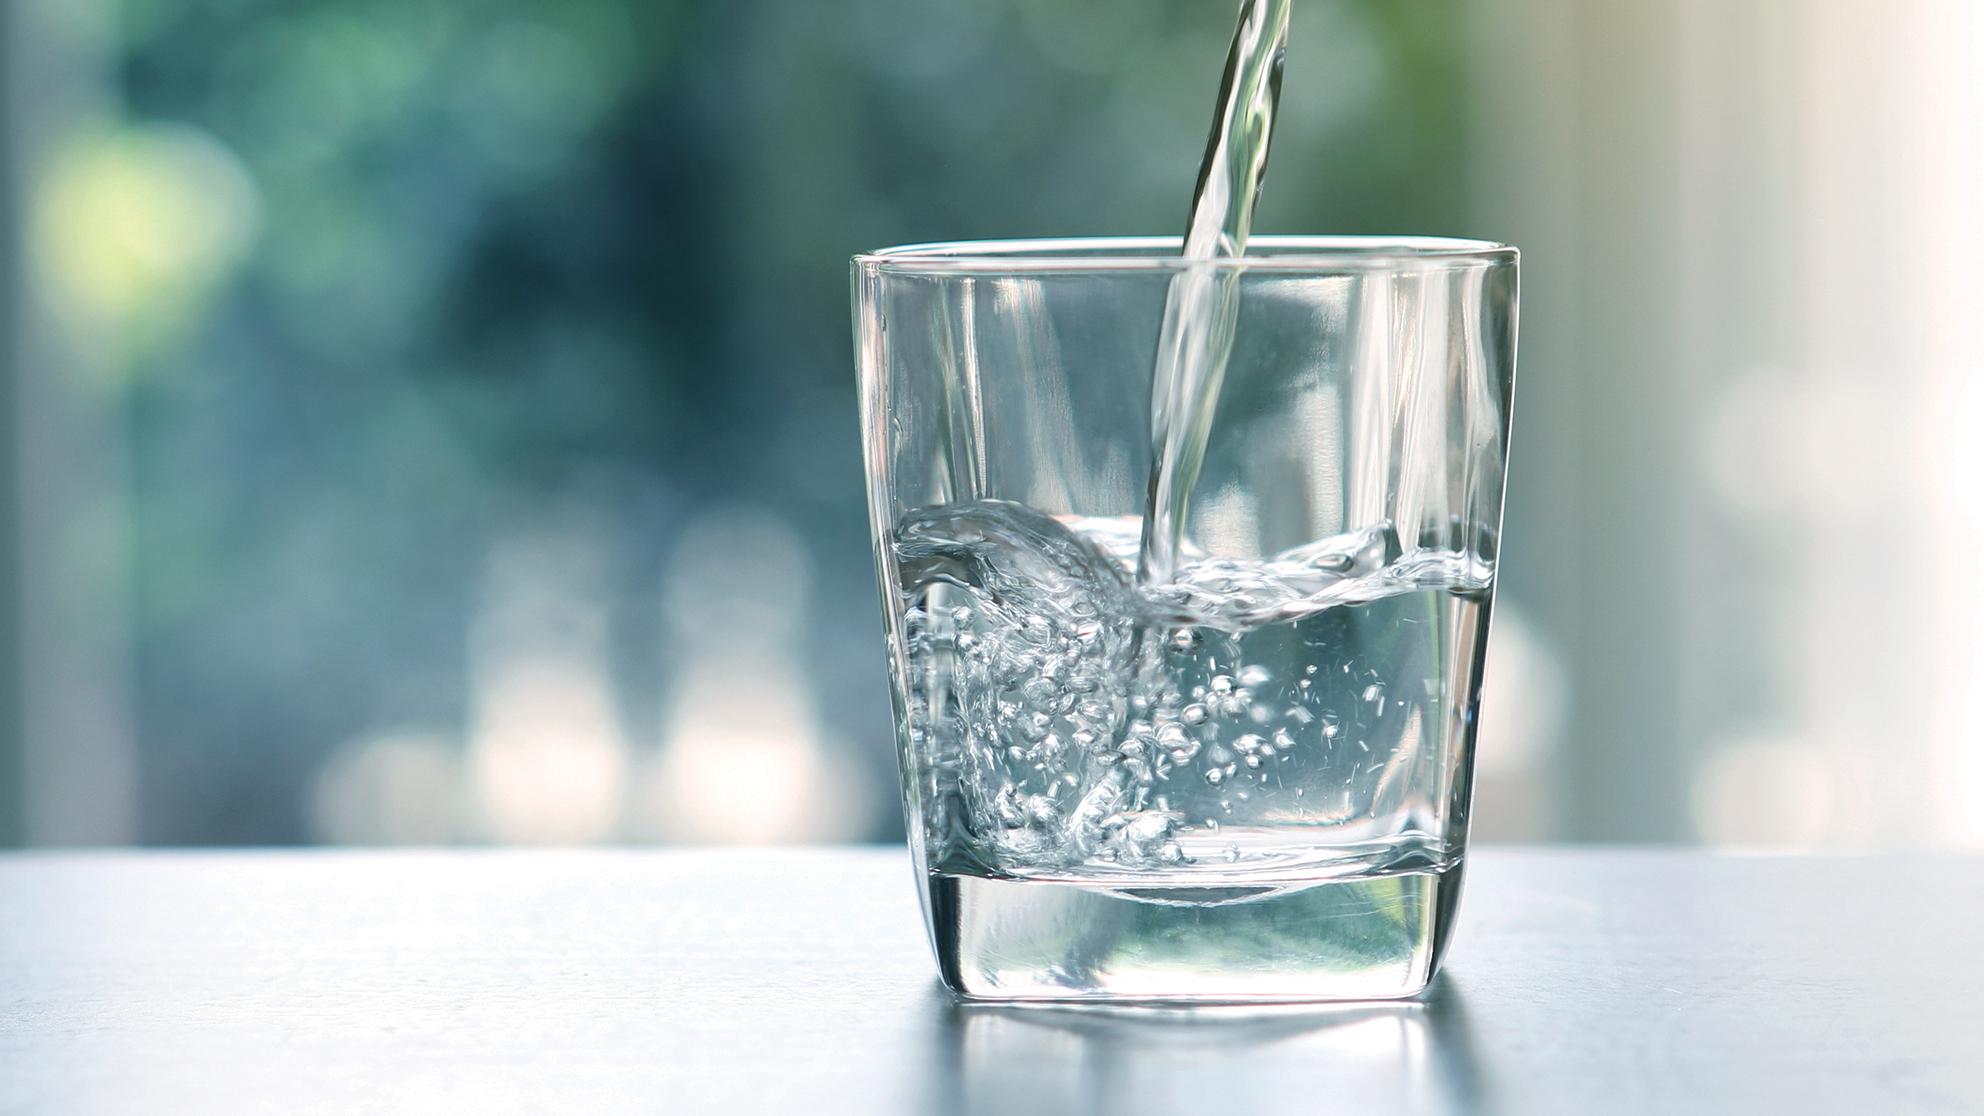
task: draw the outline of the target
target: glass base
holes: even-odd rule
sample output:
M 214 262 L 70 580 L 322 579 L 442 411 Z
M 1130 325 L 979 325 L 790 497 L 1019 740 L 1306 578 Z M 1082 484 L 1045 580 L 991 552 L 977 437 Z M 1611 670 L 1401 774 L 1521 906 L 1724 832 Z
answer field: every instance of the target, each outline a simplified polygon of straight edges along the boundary
M 1463 874 L 1458 861 L 1443 869 L 1324 880 L 1247 881 L 1229 886 L 1167 884 L 1147 887 L 931 872 L 926 878 L 928 909 L 942 980 L 954 993 L 969 999 L 999 1001 L 1196 1003 L 1308 1002 L 1405 998 L 1418 994 L 1429 985 L 1447 945 Z

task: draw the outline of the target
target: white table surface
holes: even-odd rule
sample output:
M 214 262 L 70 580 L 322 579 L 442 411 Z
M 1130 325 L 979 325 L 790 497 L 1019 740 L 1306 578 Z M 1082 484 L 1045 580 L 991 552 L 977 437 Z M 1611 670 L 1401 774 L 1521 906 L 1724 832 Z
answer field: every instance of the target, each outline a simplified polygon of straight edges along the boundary
M 1488 849 L 1475 852 L 1448 969 L 1424 1003 L 1236 1013 L 1113 1013 L 955 1006 L 936 987 L 904 853 L 894 850 L 367 853 L 341 852 L 35 854 L 0 857 L 0 1113 L 359 1112 L 935 1113 L 1500 1112 L 1984 1112 L 1984 858 L 1734 857 L 1683 851 Z

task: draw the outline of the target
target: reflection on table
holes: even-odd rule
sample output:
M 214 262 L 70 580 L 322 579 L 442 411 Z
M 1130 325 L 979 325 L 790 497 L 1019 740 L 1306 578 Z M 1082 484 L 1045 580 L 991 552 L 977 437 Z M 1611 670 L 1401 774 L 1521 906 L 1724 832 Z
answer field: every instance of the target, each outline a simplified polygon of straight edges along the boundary
M 925 1111 L 1022 1116 L 1069 1109 L 1099 1114 L 1155 1111 L 1262 1112 L 1284 1109 L 1437 1113 L 1481 1110 L 1482 1083 L 1460 986 L 1443 976 L 1423 1001 L 1322 1006 L 1173 1008 L 1018 1007 L 955 1003 L 938 991 L 931 995 L 939 1046 L 930 1059 Z

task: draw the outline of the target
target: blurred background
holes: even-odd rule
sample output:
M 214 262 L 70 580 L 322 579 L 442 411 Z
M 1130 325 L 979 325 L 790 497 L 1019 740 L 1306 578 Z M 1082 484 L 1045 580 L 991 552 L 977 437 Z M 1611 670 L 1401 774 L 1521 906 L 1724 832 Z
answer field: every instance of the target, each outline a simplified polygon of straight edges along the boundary
M 11 0 L 0 21 L 0 844 L 760 842 L 898 837 L 889 707 L 861 488 L 845 260 L 881 244 L 962 237 L 1171 233 L 1181 227 L 1234 14 L 1230 0 Z M 1260 231 L 1455 234 L 1508 240 L 1524 249 L 1523 348 L 1502 577 L 1481 746 L 1477 832 L 1482 838 L 1689 841 L 1836 847 L 1984 845 L 1984 221 L 1984 6 L 1964 0 L 1301 0 Z

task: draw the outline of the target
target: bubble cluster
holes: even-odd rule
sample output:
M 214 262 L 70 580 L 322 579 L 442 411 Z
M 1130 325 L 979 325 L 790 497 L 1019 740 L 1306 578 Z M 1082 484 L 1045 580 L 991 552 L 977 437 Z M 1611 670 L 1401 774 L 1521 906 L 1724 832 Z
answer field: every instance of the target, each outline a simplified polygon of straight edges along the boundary
M 1207 840 L 1223 818 L 1228 825 L 1259 826 L 1271 819 L 1339 821 L 1304 791 L 1340 783 L 1369 813 L 1385 807 L 1378 778 L 1362 766 L 1376 738 L 1395 748 L 1407 718 L 1433 716 L 1446 696 L 1437 658 L 1396 633 L 1427 628 L 1390 618 L 1409 599 L 1399 591 L 1360 598 L 1344 572 L 1302 572 L 1285 562 L 1270 576 L 1254 577 L 1230 559 L 1180 571 L 1185 588 L 1139 589 L 1124 562 L 1058 520 L 1018 505 L 987 501 L 929 509 L 906 518 L 896 533 L 898 569 L 904 593 L 897 632 L 905 746 L 928 841 L 1004 871 L 1181 867 L 1230 860 L 1238 846 Z M 1366 581 L 1382 573 L 1360 565 L 1370 548 L 1318 552 Z M 1370 613 L 1286 597 L 1296 587 L 1335 604 L 1378 601 Z M 1341 743 L 1357 743 L 1359 761 L 1337 758 Z M 1424 692 L 1424 701 L 1388 698 Z

